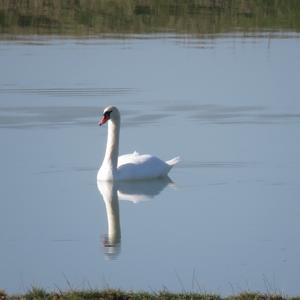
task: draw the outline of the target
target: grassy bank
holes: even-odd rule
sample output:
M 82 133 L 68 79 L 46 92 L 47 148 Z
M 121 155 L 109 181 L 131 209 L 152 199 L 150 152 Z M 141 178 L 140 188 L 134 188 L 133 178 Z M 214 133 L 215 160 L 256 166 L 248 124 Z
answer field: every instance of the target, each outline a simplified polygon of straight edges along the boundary
M 39 1 L 33 0 L 22 1 L 0 0 L 0 33 L 13 34 L 63 34 L 73 35 L 120 34 L 170 32 L 196 34 L 219 33 L 238 31 L 254 31 L 271 30 L 300 31 L 300 0 L 278 0 L 264 1 L 242 0 L 220 0 L 216 1 L 204 0 L 184 0 L 180 1 L 174 0 L 104 0 L 100 1 L 58 0 L 49 1 L 43 0 Z
M 175 299 L 212 300 L 300 300 L 300 297 L 286 297 L 282 295 L 265 294 L 257 293 L 243 293 L 234 296 L 222 297 L 217 295 L 213 295 L 193 293 L 171 293 L 166 291 L 149 293 L 145 292 L 127 292 L 118 290 L 88 291 L 79 291 L 57 292 L 48 292 L 42 289 L 33 288 L 33 289 L 22 295 L 7 295 L 4 291 L 0 291 L 0 300 L 32 300 L 47 299 L 51 300 L 64 299 L 74 299 L 78 300 L 83 299 L 87 300 L 92 299 L 106 299 L 115 300 L 119 299 L 124 300 L 133 300 L 160 299 L 164 300 Z

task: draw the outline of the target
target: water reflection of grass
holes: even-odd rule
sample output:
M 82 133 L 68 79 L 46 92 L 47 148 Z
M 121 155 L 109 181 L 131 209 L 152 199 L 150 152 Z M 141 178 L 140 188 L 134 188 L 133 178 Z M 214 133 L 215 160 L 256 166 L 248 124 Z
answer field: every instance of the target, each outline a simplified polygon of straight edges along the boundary
M 271 30 L 300 31 L 300 1 L 294 0 L 259 1 L 239 0 L 220 0 L 216 1 L 200 0 L 181 1 L 171 0 L 167 1 L 163 0 L 152 1 L 148 0 L 125 0 L 87 1 L 64 0 L 42 1 L 30 0 L 22 1 L 0 0 L 0 33 L 19 34 L 53 34 L 92 35 L 97 34 L 170 32 L 199 34 L 204 33 L 220 33 L 232 31 L 252 31 Z
M 77 291 L 61 292 L 61 291 L 49 293 L 42 289 L 34 288 L 25 295 L 15 296 L 7 296 L 4 291 L 0 291 L 0 299 L 6 300 L 11 299 L 17 300 L 26 299 L 70 299 L 87 299 L 85 300 L 94 299 L 116 299 L 114 300 L 123 299 L 144 299 L 162 299 L 166 300 L 173 299 L 218 300 L 288 300 L 286 299 L 295 300 L 299 300 L 300 297 L 295 297 L 291 298 L 278 294 L 272 294 L 250 293 L 251 292 L 244 293 L 234 296 L 222 297 L 217 295 L 202 293 L 192 293 L 188 292 L 178 293 L 172 293 L 167 291 L 147 293 L 148 292 L 127 292 L 119 290 L 112 290 L 110 289 L 102 291 L 90 290 L 92 291 Z

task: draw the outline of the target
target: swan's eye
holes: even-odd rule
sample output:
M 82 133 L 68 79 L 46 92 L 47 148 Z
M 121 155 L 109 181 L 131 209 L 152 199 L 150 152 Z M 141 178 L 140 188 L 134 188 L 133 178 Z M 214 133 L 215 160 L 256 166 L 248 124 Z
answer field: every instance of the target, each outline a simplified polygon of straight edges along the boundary
M 108 111 L 104 112 L 103 116 L 104 114 L 104 117 L 109 118 L 110 118 L 110 115 L 112 111 Z
M 99 126 L 103 125 L 104 124 L 110 119 L 110 115 L 112 111 L 105 111 L 103 114 L 103 116 L 99 122 L 98 121 Z

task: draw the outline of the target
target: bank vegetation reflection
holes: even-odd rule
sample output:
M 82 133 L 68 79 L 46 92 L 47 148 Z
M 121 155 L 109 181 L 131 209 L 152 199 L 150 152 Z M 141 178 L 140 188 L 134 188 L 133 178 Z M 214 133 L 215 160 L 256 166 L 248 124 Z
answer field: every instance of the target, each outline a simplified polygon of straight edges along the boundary
M 114 259 L 121 253 L 121 231 L 120 216 L 119 201 L 124 200 L 136 203 L 151 199 L 158 195 L 169 185 L 174 184 L 168 176 L 164 178 L 144 181 L 120 182 L 97 181 L 97 186 L 101 196 L 105 204 L 107 219 L 107 233 L 103 240 L 103 244 L 105 255 L 108 259 Z

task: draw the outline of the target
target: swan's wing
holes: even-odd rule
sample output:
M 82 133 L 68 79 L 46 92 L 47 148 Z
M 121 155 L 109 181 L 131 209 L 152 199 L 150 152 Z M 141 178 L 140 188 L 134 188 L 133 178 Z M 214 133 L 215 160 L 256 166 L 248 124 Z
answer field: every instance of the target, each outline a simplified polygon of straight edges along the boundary
M 140 155 L 136 152 L 135 153 L 120 156 L 118 160 L 118 175 L 119 179 L 124 180 L 128 179 L 133 180 L 139 179 L 160 177 L 165 176 L 168 172 L 170 170 L 171 166 L 166 163 L 158 158 L 154 156 L 147 154 Z
M 119 156 L 118 161 L 118 168 L 124 165 L 129 164 L 133 164 L 143 168 L 155 165 L 159 160 L 159 162 L 163 162 L 158 158 L 152 155 L 146 154 L 142 154 L 142 155 L 137 152 L 133 152 L 133 153 Z
M 122 155 L 118 157 L 118 167 L 120 167 L 120 166 L 128 163 L 132 163 L 138 160 L 138 158 L 140 155 L 138 152 L 134 151 L 133 153 Z

